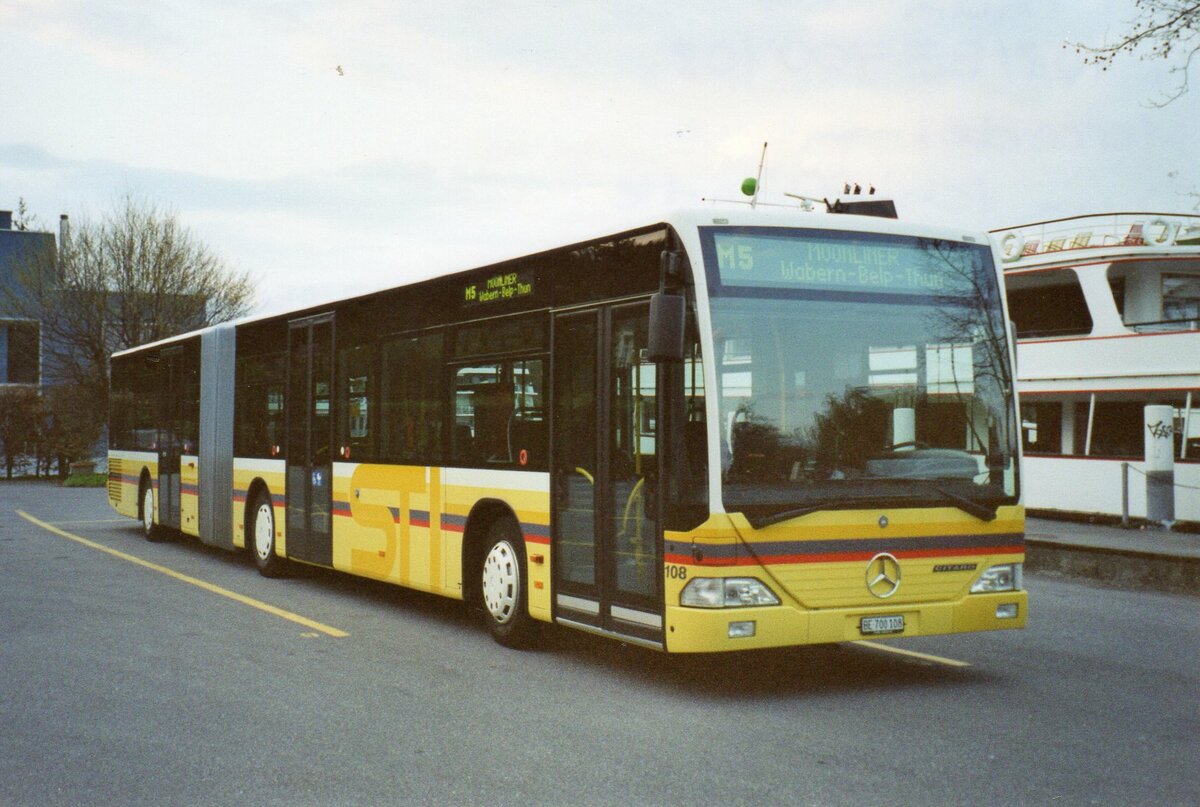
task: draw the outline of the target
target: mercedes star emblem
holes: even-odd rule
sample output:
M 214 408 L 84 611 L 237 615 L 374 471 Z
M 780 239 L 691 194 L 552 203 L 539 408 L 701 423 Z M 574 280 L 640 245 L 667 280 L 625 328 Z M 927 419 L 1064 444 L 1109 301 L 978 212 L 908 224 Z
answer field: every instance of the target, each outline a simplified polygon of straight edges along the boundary
M 889 553 L 878 553 L 868 562 L 866 570 L 866 581 L 868 589 L 875 597 L 883 599 L 892 596 L 899 587 L 901 580 L 901 571 L 898 559 Z

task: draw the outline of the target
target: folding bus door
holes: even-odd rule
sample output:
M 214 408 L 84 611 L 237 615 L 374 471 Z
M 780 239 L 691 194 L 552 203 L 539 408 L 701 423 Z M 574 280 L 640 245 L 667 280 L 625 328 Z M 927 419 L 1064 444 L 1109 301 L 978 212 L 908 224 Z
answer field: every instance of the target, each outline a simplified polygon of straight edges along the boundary
M 651 644 L 662 644 L 661 531 L 654 518 L 657 511 L 657 401 L 655 393 L 655 365 L 647 361 L 648 305 L 636 304 L 556 316 L 554 329 L 553 521 L 556 619 Z
M 332 564 L 332 413 L 334 321 L 333 314 L 293 321 L 289 327 L 286 469 L 286 516 L 287 556 L 325 565 Z
M 176 530 L 180 529 L 181 523 L 180 495 L 181 491 L 181 462 L 182 444 L 185 436 L 181 432 L 181 422 L 180 411 L 183 405 L 184 381 L 182 375 L 184 371 L 183 350 L 180 345 L 162 349 L 159 355 L 162 409 L 159 421 L 165 426 L 159 431 L 158 448 L 158 486 L 157 501 L 159 522 L 161 526 Z

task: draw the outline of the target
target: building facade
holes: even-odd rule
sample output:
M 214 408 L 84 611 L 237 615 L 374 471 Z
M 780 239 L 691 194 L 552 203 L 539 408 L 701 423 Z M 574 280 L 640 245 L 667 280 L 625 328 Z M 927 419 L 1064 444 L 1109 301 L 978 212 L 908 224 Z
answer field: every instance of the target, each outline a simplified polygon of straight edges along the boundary
M 12 386 L 31 386 L 37 388 L 48 381 L 43 374 L 42 328 L 40 322 L 22 313 L 16 301 L 22 295 L 19 273 L 38 253 L 55 253 L 57 241 L 52 233 L 21 229 L 14 225 L 13 212 L 0 209 L 0 388 Z

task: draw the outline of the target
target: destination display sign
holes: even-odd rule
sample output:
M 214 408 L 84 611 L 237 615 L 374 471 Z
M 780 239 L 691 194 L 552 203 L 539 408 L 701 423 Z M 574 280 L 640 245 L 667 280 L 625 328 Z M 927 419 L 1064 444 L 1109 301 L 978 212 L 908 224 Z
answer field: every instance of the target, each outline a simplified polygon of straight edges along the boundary
M 462 298 L 464 306 L 497 305 L 529 297 L 534 294 L 534 273 L 531 269 L 522 271 L 499 273 L 480 281 L 465 283 L 462 292 Z
M 712 238 L 721 285 L 729 286 L 790 289 L 853 291 L 896 294 L 965 296 L 973 291 L 971 281 L 980 267 L 980 254 L 987 248 L 941 241 L 937 246 L 914 238 L 878 239 L 857 237 L 853 234 L 800 232 L 786 235 L 770 235 L 715 232 Z

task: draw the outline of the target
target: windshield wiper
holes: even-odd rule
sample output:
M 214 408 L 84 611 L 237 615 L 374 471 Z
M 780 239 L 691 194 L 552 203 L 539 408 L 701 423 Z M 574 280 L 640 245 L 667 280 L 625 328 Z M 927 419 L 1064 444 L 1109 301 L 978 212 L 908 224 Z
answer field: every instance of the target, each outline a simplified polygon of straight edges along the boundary
M 942 485 L 932 484 L 931 487 L 956 507 L 966 513 L 984 521 L 993 521 L 997 516 L 998 504 L 986 504 L 954 492 Z
M 751 525 L 756 530 L 819 511 L 855 506 L 855 500 L 850 498 L 835 498 L 781 511 L 755 515 L 743 510 L 744 514 Z M 938 494 L 947 502 L 966 513 L 983 521 L 993 521 L 997 516 L 998 504 L 988 504 L 962 495 L 940 484 L 929 483 L 928 487 Z M 863 497 L 862 505 L 880 506 L 877 497 Z
M 830 509 L 831 502 L 822 502 L 820 503 L 759 516 L 752 516 L 746 512 L 747 519 L 753 528 L 757 530 L 798 517 L 822 510 Z

